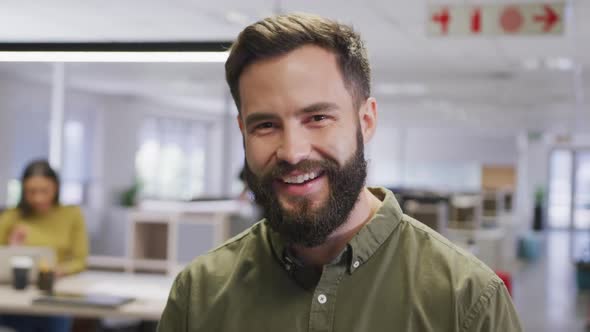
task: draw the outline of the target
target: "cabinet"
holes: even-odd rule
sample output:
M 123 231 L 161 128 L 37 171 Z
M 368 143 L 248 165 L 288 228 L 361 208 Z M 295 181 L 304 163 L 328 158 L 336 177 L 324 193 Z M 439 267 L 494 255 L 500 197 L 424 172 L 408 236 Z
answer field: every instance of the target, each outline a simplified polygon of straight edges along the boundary
M 200 242 L 211 242 L 207 249 L 217 247 L 230 238 L 230 227 L 236 216 L 243 218 L 255 218 L 255 210 L 249 203 L 238 201 L 167 202 L 145 201 L 135 210 L 131 211 L 128 215 L 127 225 L 126 258 L 125 270 L 129 272 L 138 271 L 176 274 L 185 265 L 190 262 L 180 259 L 179 246 L 180 233 L 183 225 L 199 225 L 204 226 L 204 234 L 199 234 Z M 203 244 L 196 241 L 193 246 L 189 243 L 187 248 L 196 247 Z M 204 253 L 195 251 L 193 258 Z

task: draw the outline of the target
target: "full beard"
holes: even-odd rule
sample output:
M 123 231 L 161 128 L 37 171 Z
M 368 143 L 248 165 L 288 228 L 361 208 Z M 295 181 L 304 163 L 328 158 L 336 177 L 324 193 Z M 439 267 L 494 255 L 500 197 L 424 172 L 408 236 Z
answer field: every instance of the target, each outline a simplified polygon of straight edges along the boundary
M 262 207 L 264 215 L 272 229 L 279 233 L 284 240 L 289 244 L 301 245 L 307 247 L 313 247 L 323 244 L 329 236 L 333 232 L 346 221 L 357 201 L 365 183 L 367 173 L 366 168 L 367 164 L 364 158 L 364 146 L 362 134 L 359 127 L 357 133 L 357 149 L 351 158 L 341 166 L 335 160 L 329 159 L 319 160 L 306 160 L 294 165 L 281 161 L 271 170 L 259 177 L 252 172 L 246 161 L 244 169 L 245 179 L 250 189 L 254 194 L 256 203 Z M 273 181 L 295 170 L 306 172 L 319 170 L 327 179 L 329 187 L 328 197 L 324 203 L 314 208 L 315 202 L 303 197 L 292 201 L 297 207 L 289 210 L 283 207 L 273 185 Z

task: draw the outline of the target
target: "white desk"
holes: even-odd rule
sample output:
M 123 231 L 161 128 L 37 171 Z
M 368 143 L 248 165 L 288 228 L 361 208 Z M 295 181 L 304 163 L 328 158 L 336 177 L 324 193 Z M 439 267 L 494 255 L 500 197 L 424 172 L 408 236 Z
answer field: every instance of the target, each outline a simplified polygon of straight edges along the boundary
M 15 290 L 8 284 L 0 284 L 0 313 L 43 315 L 64 315 L 91 318 L 127 318 L 147 320 L 159 320 L 166 303 L 169 291 L 173 282 L 173 277 L 165 276 L 102 272 L 83 272 L 83 273 L 61 279 L 55 285 L 56 292 L 91 294 L 102 294 L 120 296 L 130 296 L 135 298 L 136 300 L 115 309 L 33 304 L 32 301 L 41 294 L 34 285 L 30 285 L 26 290 L 20 291 Z

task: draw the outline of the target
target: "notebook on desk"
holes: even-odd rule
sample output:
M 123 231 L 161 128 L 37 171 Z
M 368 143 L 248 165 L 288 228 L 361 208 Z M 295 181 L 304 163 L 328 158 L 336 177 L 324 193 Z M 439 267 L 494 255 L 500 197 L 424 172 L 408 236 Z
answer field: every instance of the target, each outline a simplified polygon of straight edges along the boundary
M 38 297 L 32 301 L 34 304 L 53 305 L 77 306 L 112 309 L 133 301 L 135 298 L 106 295 L 92 294 L 78 294 L 56 293 L 57 294 Z

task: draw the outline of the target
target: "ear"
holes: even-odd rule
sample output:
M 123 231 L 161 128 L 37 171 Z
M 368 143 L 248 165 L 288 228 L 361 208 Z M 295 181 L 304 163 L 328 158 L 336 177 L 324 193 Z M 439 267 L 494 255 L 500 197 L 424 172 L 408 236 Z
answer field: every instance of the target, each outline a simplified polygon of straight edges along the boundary
M 359 111 L 359 123 L 360 123 L 364 141 L 366 145 L 372 138 L 376 129 L 377 121 L 377 103 L 375 98 L 369 97 L 361 107 Z

